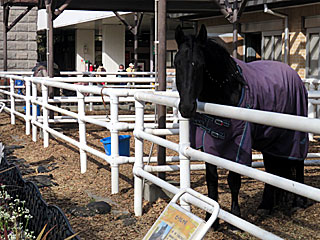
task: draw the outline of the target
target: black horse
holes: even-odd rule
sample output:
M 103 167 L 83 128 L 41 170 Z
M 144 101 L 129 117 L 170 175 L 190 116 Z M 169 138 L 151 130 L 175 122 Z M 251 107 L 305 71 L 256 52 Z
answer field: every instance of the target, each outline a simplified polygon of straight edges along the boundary
M 307 92 L 298 74 L 286 64 L 270 61 L 258 61 L 250 63 L 245 63 L 230 56 L 226 49 L 214 41 L 207 38 L 206 28 L 202 25 L 199 34 L 195 36 L 185 36 L 179 25 L 176 30 L 175 36 L 178 48 L 174 63 L 176 68 L 176 83 L 180 98 L 179 111 L 184 118 L 191 118 L 191 146 L 217 156 L 233 161 L 250 166 L 252 161 L 252 148 L 262 152 L 266 171 L 270 173 L 304 183 L 304 166 L 303 161 L 307 154 L 308 146 L 308 137 L 306 133 L 260 125 L 232 119 L 227 119 L 209 115 L 196 113 L 197 101 L 242 107 L 302 116 L 307 116 Z M 231 212 L 240 217 L 240 210 L 238 202 L 238 196 L 241 183 L 241 175 L 229 171 L 228 180 L 232 198 Z M 218 176 L 216 166 L 206 164 L 206 178 L 208 190 L 208 197 L 218 201 Z M 275 205 L 279 203 L 278 195 L 283 191 L 266 184 L 263 194 L 263 198 L 259 208 L 271 211 Z M 294 204 L 298 204 L 302 198 L 295 198 Z M 216 221 L 215 227 L 219 226 Z

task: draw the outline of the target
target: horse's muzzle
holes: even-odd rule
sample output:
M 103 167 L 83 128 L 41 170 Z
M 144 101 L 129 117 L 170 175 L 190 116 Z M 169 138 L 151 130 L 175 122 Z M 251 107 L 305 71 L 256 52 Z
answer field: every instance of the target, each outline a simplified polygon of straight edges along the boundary
M 196 112 L 197 106 L 196 102 L 195 102 L 188 104 L 183 104 L 181 101 L 179 104 L 179 110 L 181 114 L 182 117 L 186 118 L 190 118 L 195 116 Z

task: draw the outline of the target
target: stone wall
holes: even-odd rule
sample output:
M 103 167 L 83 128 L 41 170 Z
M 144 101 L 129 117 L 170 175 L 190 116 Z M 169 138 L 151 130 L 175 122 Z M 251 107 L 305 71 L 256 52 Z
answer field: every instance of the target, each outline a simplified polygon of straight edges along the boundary
M 8 71 L 30 71 L 35 65 L 37 61 L 37 10 L 38 9 L 34 8 L 17 24 L 15 26 L 8 34 Z M 3 22 L 3 11 L 1 8 L 0 13 L 0 71 L 3 70 Z M 9 25 L 26 9 L 23 7 L 12 7 L 10 11 L 9 21 Z

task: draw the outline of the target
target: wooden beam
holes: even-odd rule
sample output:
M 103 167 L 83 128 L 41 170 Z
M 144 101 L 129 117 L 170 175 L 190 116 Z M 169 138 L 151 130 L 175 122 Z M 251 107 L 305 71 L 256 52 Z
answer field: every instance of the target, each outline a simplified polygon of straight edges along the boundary
M 25 8 L 25 11 L 20 14 L 10 25 L 10 26 L 7 27 L 7 31 L 9 32 L 28 12 L 29 14 L 29 11 L 34 7 L 32 6 L 28 6 L 26 10 Z
M 60 16 L 61 13 L 68 7 L 72 0 L 66 0 L 64 4 L 62 4 L 59 8 L 54 10 L 53 20 L 54 19 L 55 19 L 59 16 Z
M 134 34 L 134 27 L 129 24 L 118 12 L 114 11 L 113 12 L 122 23 L 126 26 L 129 31 L 131 31 L 132 34 Z

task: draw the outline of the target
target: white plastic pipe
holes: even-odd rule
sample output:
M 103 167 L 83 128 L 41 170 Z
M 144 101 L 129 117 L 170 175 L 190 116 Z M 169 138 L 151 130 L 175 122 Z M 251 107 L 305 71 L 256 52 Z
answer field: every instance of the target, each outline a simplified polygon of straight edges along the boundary
M 81 173 L 85 173 L 87 170 L 87 155 L 85 151 L 83 150 L 84 146 L 86 146 L 87 143 L 86 138 L 86 128 L 85 123 L 82 119 L 86 118 L 85 117 L 85 109 L 84 94 L 78 91 L 77 93 L 78 103 L 78 113 L 79 119 L 78 117 L 79 131 L 79 136 L 80 146 L 81 146 L 79 150 L 80 152 L 80 165 Z
M 35 99 L 36 101 L 37 95 L 37 87 L 35 83 L 32 83 L 32 96 L 31 100 L 33 104 L 32 107 L 33 110 L 32 115 L 32 121 L 31 119 L 32 125 L 32 139 L 35 143 L 37 140 L 37 126 L 33 123 L 37 121 L 37 106 L 38 105 L 34 104 Z
M 221 209 L 220 209 L 218 217 L 223 220 L 235 226 L 240 229 L 249 233 L 261 239 L 270 240 L 277 240 L 281 238 L 256 226 L 251 223 L 244 220 Z M 174 194 L 178 193 L 180 189 L 151 174 L 145 171 L 141 168 L 134 166 L 133 170 L 135 177 L 142 177 L 154 183 L 168 191 Z M 212 213 L 214 210 L 212 206 L 188 194 L 182 196 L 183 200 L 204 210 L 208 212 Z M 142 213 L 142 205 L 140 205 L 140 210 Z M 135 203 L 135 207 L 139 207 Z M 135 216 L 140 216 L 139 214 Z
M 142 206 L 143 186 L 143 180 L 141 176 L 135 174 L 134 179 L 134 211 L 136 216 L 142 216 Z M 143 146 L 144 148 L 143 140 L 142 138 L 137 136 L 134 133 L 135 139 L 135 160 L 134 167 L 139 169 L 143 168 Z M 144 127 L 144 103 L 136 100 L 135 105 L 136 116 L 135 127 L 135 131 L 139 131 L 142 132 Z
M 117 159 L 119 156 L 119 138 L 118 131 L 114 126 L 119 123 L 118 122 L 118 102 L 119 104 L 118 96 L 112 95 L 110 97 L 110 107 L 111 127 L 110 131 L 111 135 L 111 155 L 112 159 Z M 111 194 L 115 194 L 119 192 L 119 166 L 116 161 L 113 161 L 111 165 L 111 183 L 112 181 L 111 190 Z
M 26 130 L 26 135 L 30 135 L 31 131 L 31 113 L 30 109 L 31 103 L 30 104 L 31 94 L 31 85 L 30 80 L 26 80 L 25 82 L 26 86 L 26 105 L 25 103 L 26 111 L 26 127 L 25 132 Z
M 179 134 L 179 129 L 153 129 L 147 128 L 149 129 L 145 129 L 145 132 L 153 135 L 163 136 L 164 135 L 175 135 Z
M 186 147 L 183 151 L 185 155 L 195 158 L 226 169 L 255 179 L 294 193 L 320 202 L 320 189 L 319 189 L 287 179 L 249 167 L 228 160 L 196 150 L 189 147 Z
M 165 165 L 157 166 L 145 165 L 144 168 L 145 171 L 150 172 L 166 172 L 181 171 L 180 165 Z M 205 170 L 205 164 L 191 164 L 190 166 L 190 170 L 195 171 Z
M 190 175 L 191 177 L 190 168 L 190 160 L 188 156 L 182 154 L 182 151 L 179 151 L 180 165 L 180 188 L 184 189 L 189 188 L 190 188 L 191 184 Z M 180 115 L 179 122 L 180 126 L 179 143 L 179 148 L 183 148 L 188 147 L 190 146 L 189 137 L 189 120 L 184 118 L 183 119 Z M 189 211 L 191 210 L 190 205 L 185 202 L 185 201 L 181 200 L 180 203 L 181 207 Z
M 289 26 L 288 17 L 287 15 L 275 12 L 272 10 L 268 8 L 267 4 L 264 4 L 264 12 L 281 18 L 284 19 L 285 23 L 285 27 L 284 32 L 285 32 L 284 41 L 284 49 L 285 47 L 284 56 L 284 60 L 288 65 L 289 48 Z
M 48 101 L 48 87 L 44 84 L 42 84 L 42 90 L 43 112 L 43 143 L 45 148 L 47 148 L 49 145 L 49 134 L 47 130 L 49 128 L 48 117 L 49 119 L 48 112 L 48 107 L 47 109 Z
M 15 123 L 15 116 L 14 114 L 15 110 L 15 106 L 14 91 L 14 81 L 11 77 L 10 80 L 10 97 L 11 103 L 10 101 L 11 105 L 11 124 L 14 125 Z

